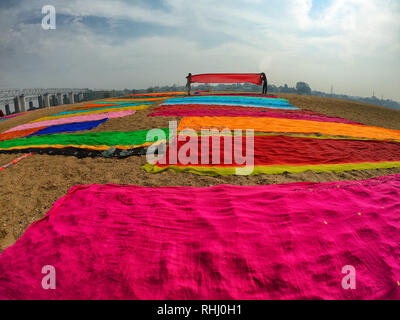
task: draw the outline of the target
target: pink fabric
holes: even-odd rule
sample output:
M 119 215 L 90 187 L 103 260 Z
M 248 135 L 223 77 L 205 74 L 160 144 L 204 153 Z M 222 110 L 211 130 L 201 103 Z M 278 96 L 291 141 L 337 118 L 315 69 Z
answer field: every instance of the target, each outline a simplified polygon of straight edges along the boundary
M 258 111 L 245 111 L 221 109 L 220 110 L 213 108 L 202 109 L 201 107 L 190 110 L 162 110 L 158 111 L 157 109 L 152 113 L 147 116 L 157 116 L 196 117 L 206 117 L 204 116 L 213 117 L 263 117 L 282 118 L 289 119 L 308 120 L 324 122 L 344 123 L 351 124 L 358 124 L 352 121 L 341 118 L 313 115 L 309 115 L 301 113 L 298 114 L 294 113 L 289 113 L 265 111 L 261 112 L 257 110 Z
M 62 118 L 53 120 L 49 120 L 21 125 L 8 130 L 3 133 L 5 133 L 19 130 L 23 130 L 32 128 L 43 127 L 62 124 L 91 121 L 98 120 L 107 118 L 111 119 L 112 118 L 118 118 L 126 116 L 132 115 L 137 111 L 133 110 L 128 110 L 124 111 L 119 111 L 103 113 L 96 114 L 84 115 L 73 117 Z
M 105 185 L 77 186 L 72 188 L 66 196 L 60 199 L 43 219 L 31 225 L 17 243 L 0 254 L 0 299 L 400 299 L 400 246 L 400 174 L 363 181 L 308 183 L 249 187 L 224 185 L 207 188 L 178 187 L 152 188 L 132 186 Z M 44 290 L 41 286 L 44 275 L 40 272 L 45 265 L 54 265 L 56 272 L 56 290 Z M 354 266 L 356 273 L 356 290 L 342 289 L 343 268 L 348 265 Z

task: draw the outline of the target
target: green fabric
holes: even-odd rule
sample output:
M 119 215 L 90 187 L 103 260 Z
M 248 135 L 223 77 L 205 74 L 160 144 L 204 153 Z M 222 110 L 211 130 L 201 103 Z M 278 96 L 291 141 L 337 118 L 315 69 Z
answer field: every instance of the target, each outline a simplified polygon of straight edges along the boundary
M 375 163 L 350 163 L 344 164 L 322 165 L 288 165 L 266 166 L 255 166 L 252 175 L 250 176 L 262 174 L 281 174 L 285 172 L 294 173 L 299 173 L 307 171 L 312 171 L 317 173 L 326 172 L 340 172 L 356 170 L 361 170 L 380 169 L 400 167 L 400 162 L 377 162 Z M 147 164 L 141 167 L 141 168 L 150 173 L 157 173 L 169 170 L 175 172 L 190 172 L 198 175 L 219 176 L 225 176 L 236 175 L 236 167 L 225 167 L 215 166 L 211 167 L 193 166 L 179 166 L 173 165 L 161 167 L 155 165 Z
M 149 130 L 143 130 L 139 131 L 117 132 L 118 131 L 95 133 L 73 134 L 55 134 L 39 136 L 35 136 L 10 140 L 0 141 L 0 149 L 9 149 L 14 147 L 31 146 L 39 146 L 44 145 L 48 146 L 55 145 L 104 145 L 108 146 L 123 145 L 129 146 L 130 145 L 141 145 L 147 142 L 146 140 L 146 136 Z M 169 129 L 163 128 L 161 130 L 165 133 L 167 140 L 169 135 Z

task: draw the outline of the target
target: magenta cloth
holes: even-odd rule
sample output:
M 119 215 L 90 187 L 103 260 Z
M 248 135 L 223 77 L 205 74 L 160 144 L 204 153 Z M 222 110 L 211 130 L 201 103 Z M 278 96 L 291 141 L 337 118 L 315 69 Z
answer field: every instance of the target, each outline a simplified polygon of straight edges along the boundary
M 250 73 L 225 73 L 227 74 L 219 73 L 207 74 L 191 75 L 190 79 L 192 83 L 251 83 L 259 85 L 262 85 L 263 81 L 260 74 Z
M 233 186 L 223 185 L 205 188 L 177 187 L 152 188 L 133 186 L 105 185 L 77 186 L 57 202 L 44 218 L 32 224 L 18 241 L 0 255 L 0 299 L 292 299 L 400 299 L 400 231 L 400 174 L 367 180 L 321 183 L 298 183 L 264 186 Z M 56 290 L 42 290 L 42 268 L 48 265 L 54 266 L 56 273 Z M 343 268 L 349 265 L 356 269 L 356 290 L 342 289 Z
M 53 120 L 49 120 L 38 122 L 30 123 L 18 126 L 8 130 L 3 133 L 5 133 L 19 130 L 23 130 L 33 128 L 43 127 L 71 123 L 82 122 L 99 120 L 107 118 L 111 119 L 112 118 L 118 118 L 135 114 L 136 110 L 128 110 L 124 111 L 120 111 L 110 112 L 95 114 L 84 115 L 73 117 L 62 118 Z
M 288 119 L 307 120 L 325 122 L 341 123 L 352 124 L 358 124 L 350 120 L 335 117 L 331 117 L 320 115 L 309 115 L 301 113 L 295 114 L 297 113 L 272 112 L 267 110 L 262 112 L 258 111 L 246 110 L 234 110 L 210 108 L 203 109 L 200 107 L 189 110 L 160 110 L 154 109 L 156 110 L 147 116 L 164 116 L 187 117 L 259 117 L 282 118 Z
M 273 98 L 278 98 L 277 96 L 273 95 L 254 94 L 240 93 L 208 93 L 204 92 L 204 94 L 199 94 L 202 96 L 238 96 L 255 97 Z

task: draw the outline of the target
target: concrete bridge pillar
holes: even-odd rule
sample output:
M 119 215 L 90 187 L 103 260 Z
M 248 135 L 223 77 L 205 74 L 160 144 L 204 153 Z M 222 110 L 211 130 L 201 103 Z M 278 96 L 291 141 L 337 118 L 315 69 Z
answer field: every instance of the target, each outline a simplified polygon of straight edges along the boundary
M 10 109 L 10 108 L 9 104 L 6 104 L 5 107 L 6 115 L 10 115 L 11 114 Z
M 43 99 L 42 95 L 39 95 L 38 98 L 38 105 L 40 109 L 44 107 L 43 104 Z
M 26 110 L 26 99 L 24 94 L 23 94 L 19 96 L 20 107 L 20 111 L 23 112 L 27 111 Z
M 74 104 L 75 103 L 74 100 L 74 94 L 72 91 L 69 95 L 69 102 L 70 104 Z
M 48 93 L 47 93 L 43 95 L 43 107 L 45 108 L 50 107 L 50 98 Z
M 58 93 L 57 95 L 57 99 L 58 105 L 63 105 L 64 103 L 64 99 L 63 99 L 64 97 L 62 93 Z
M 56 95 L 52 95 L 51 100 L 51 106 L 56 106 L 57 104 L 57 99 Z
M 14 97 L 14 105 L 15 113 L 20 113 L 19 103 L 19 99 L 18 97 Z

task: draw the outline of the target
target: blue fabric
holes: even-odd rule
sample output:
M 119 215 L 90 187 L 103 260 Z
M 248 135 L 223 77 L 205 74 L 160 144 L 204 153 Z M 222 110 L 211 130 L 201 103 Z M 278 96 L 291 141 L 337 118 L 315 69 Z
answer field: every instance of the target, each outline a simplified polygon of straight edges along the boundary
M 59 133 L 70 132 L 74 132 L 94 129 L 95 128 L 109 119 L 107 118 L 99 120 L 92 121 L 65 124 L 50 126 L 46 128 L 40 130 L 28 136 L 29 137 L 39 135 L 43 135 Z
M 223 105 L 241 106 L 270 108 L 285 109 L 298 110 L 299 108 L 292 106 L 287 100 L 283 99 L 278 99 L 259 97 L 245 97 L 223 96 L 196 96 L 198 97 L 176 98 L 170 99 L 161 105 L 184 104 L 200 104 Z

